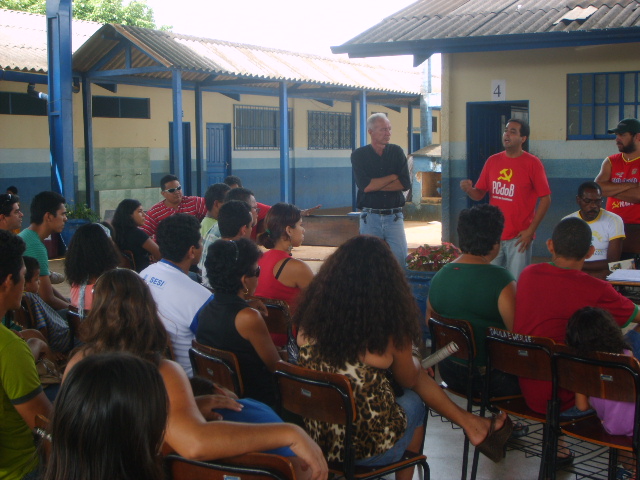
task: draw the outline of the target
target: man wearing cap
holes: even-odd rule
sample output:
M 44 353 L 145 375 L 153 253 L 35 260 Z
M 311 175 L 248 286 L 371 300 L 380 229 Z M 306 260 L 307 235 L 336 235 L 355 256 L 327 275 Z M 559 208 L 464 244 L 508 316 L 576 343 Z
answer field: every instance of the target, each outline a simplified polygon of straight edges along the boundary
M 407 252 L 407 244 L 404 228 L 402 208 L 406 202 L 402 192 L 410 188 L 411 182 L 406 158 L 401 146 L 390 144 L 391 132 L 391 123 L 383 113 L 377 113 L 370 116 L 367 121 L 367 127 L 371 140 L 371 144 L 357 149 L 350 155 L 356 184 L 358 188 L 357 199 L 357 207 L 362 210 L 360 218 L 360 233 L 376 236 L 386 241 L 400 264 L 404 269 Z
M 616 135 L 616 144 L 620 153 L 607 157 L 603 162 L 601 169 L 595 180 L 602 188 L 602 194 L 608 197 L 606 209 L 622 217 L 625 224 L 625 232 L 629 241 L 626 245 L 633 243 L 635 237 L 640 247 L 640 122 L 634 118 L 628 118 L 620 121 L 616 127 L 608 130 L 608 133 Z M 630 258 L 624 253 L 640 253 L 640 252 L 623 252 L 623 258 Z M 625 250 L 629 249 L 628 245 Z

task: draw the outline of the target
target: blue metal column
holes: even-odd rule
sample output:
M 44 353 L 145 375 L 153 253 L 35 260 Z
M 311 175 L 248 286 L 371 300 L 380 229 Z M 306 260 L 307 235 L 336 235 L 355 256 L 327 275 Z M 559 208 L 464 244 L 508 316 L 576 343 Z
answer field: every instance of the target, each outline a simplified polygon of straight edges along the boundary
M 352 151 L 355 151 L 357 142 L 358 130 L 358 124 L 357 120 L 358 116 L 358 102 L 356 98 L 353 98 L 351 102 L 351 141 Z M 352 182 L 351 194 L 352 192 L 352 211 L 357 211 L 357 189 L 355 181 L 355 177 L 352 168 L 351 172 Z
M 48 110 L 50 141 L 51 169 L 51 186 L 52 190 L 62 193 L 70 204 L 75 202 L 74 173 L 72 83 L 72 62 L 71 29 L 72 5 L 71 0 L 47 0 L 46 6 L 47 22 L 48 70 Z
M 429 58 L 423 72 L 423 90 L 425 93 L 420 97 L 421 127 L 421 145 L 418 147 L 421 148 L 432 144 L 432 109 L 430 104 L 431 84 L 431 78 L 432 74 L 431 67 L 431 56 Z
M 279 89 L 279 93 L 280 137 L 280 200 L 283 202 L 292 203 L 293 199 L 291 194 L 290 181 L 289 133 L 288 108 L 288 94 L 286 82 L 280 82 Z
M 207 188 L 207 184 L 205 172 L 204 155 L 203 132 L 202 88 L 201 84 L 197 82 L 195 89 L 195 121 L 196 155 L 196 194 L 199 196 L 203 196 Z
M 412 153 L 413 153 L 414 149 L 413 144 L 413 109 L 411 105 L 409 105 L 408 108 L 408 148 L 407 153 L 408 155 Z
M 92 117 L 92 103 L 91 82 L 87 77 L 82 77 L 83 110 L 84 143 L 85 151 L 84 157 L 85 167 L 85 178 L 86 200 L 87 205 L 92 208 L 96 206 L 95 199 L 94 176 L 94 167 Z
M 367 145 L 367 98 L 365 89 L 360 94 L 360 146 L 364 146 Z
M 173 110 L 172 137 L 172 163 L 170 166 L 170 172 L 178 177 L 185 186 L 190 185 L 190 179 L 185 174 L 183 154 L 183 135 L 182 112 L 182 87 L 181 72 L 178 70 L 172 70 L 172 88 Z M 187 187 L 183 194 L 188 195 L 191 193 Z

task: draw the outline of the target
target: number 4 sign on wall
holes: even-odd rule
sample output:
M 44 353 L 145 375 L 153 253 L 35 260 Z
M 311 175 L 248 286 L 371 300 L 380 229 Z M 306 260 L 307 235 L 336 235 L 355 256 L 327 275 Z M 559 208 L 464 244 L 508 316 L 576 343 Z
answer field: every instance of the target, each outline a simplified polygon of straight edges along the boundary
M 491 85 L 491 97 L 492 101 L 506 101 L 506 80 L 492 80 Z

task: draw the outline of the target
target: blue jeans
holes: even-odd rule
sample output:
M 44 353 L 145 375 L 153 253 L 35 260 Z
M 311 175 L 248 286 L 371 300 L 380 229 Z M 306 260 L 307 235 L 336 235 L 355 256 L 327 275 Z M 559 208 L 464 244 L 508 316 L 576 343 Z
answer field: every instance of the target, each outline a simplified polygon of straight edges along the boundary
M 403 435 L 395 444 L 392 448 L 381 454 L 364 459 L 356 460 L 356 465 L 363 466 L 372 466 L 385 465 L 399 461 L 406 450 L 412 439 L 416 428 L 422 425 L 426 414 L 426 408 L 422 400 L 414 391 L 408 389 L 404 389 L 404 394 L 396 398 L 396 403 L 401 406 L 405 413 L 407 418 L 407 427 Z
M 360 216 L 360 224 L 359 228 L 360 234 L 372 235 L 380 238 L 386 241 L 403 269 L 406 267 L 407 248 L 407 243 L 404 229 L 403 212 L 387 215 L 383 215 L 366 212 L 362 212 Z
M 634 329 L 629 331 L 625 334 L 624 339 L 631 348 L 633 354 L 636 359 L 640 358 L 640 333 Z
M 500 242 L 500 250 L 497 257 L 490 263 L 501 266 L 509 270 L 517 281 L 519 276 L 523 269 L 531 263 L 532 253 L 532 242 L 524 252 L 519 252 L 516 243 L 518 239 L 513 239 Z

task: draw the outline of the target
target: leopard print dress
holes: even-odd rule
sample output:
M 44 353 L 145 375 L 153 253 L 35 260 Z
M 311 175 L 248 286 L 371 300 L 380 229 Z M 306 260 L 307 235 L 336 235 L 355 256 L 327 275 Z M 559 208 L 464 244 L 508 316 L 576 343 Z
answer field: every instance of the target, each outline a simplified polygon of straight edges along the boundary
M 356 460 L 364 459 L 387 452 L 402 436 L 407 426 L 406 414 L 396 402 L 392 387 L 383 370 L 366 365 L 360 362 L 349 364 L 343 369 L 333 367 L 317 358 L 312 345 L 305 345 L 300 348 L 299 365 L 316 370 L 346 375 L 350 379 L 355 399 L 357 411 L 354 436 Z M 344 442 L 345 430 L 343 426 L 310 420 L 305 420 L 306 430 L 324 451 L 328 461 L 344 461 L 344 450 L 342 446 Z

